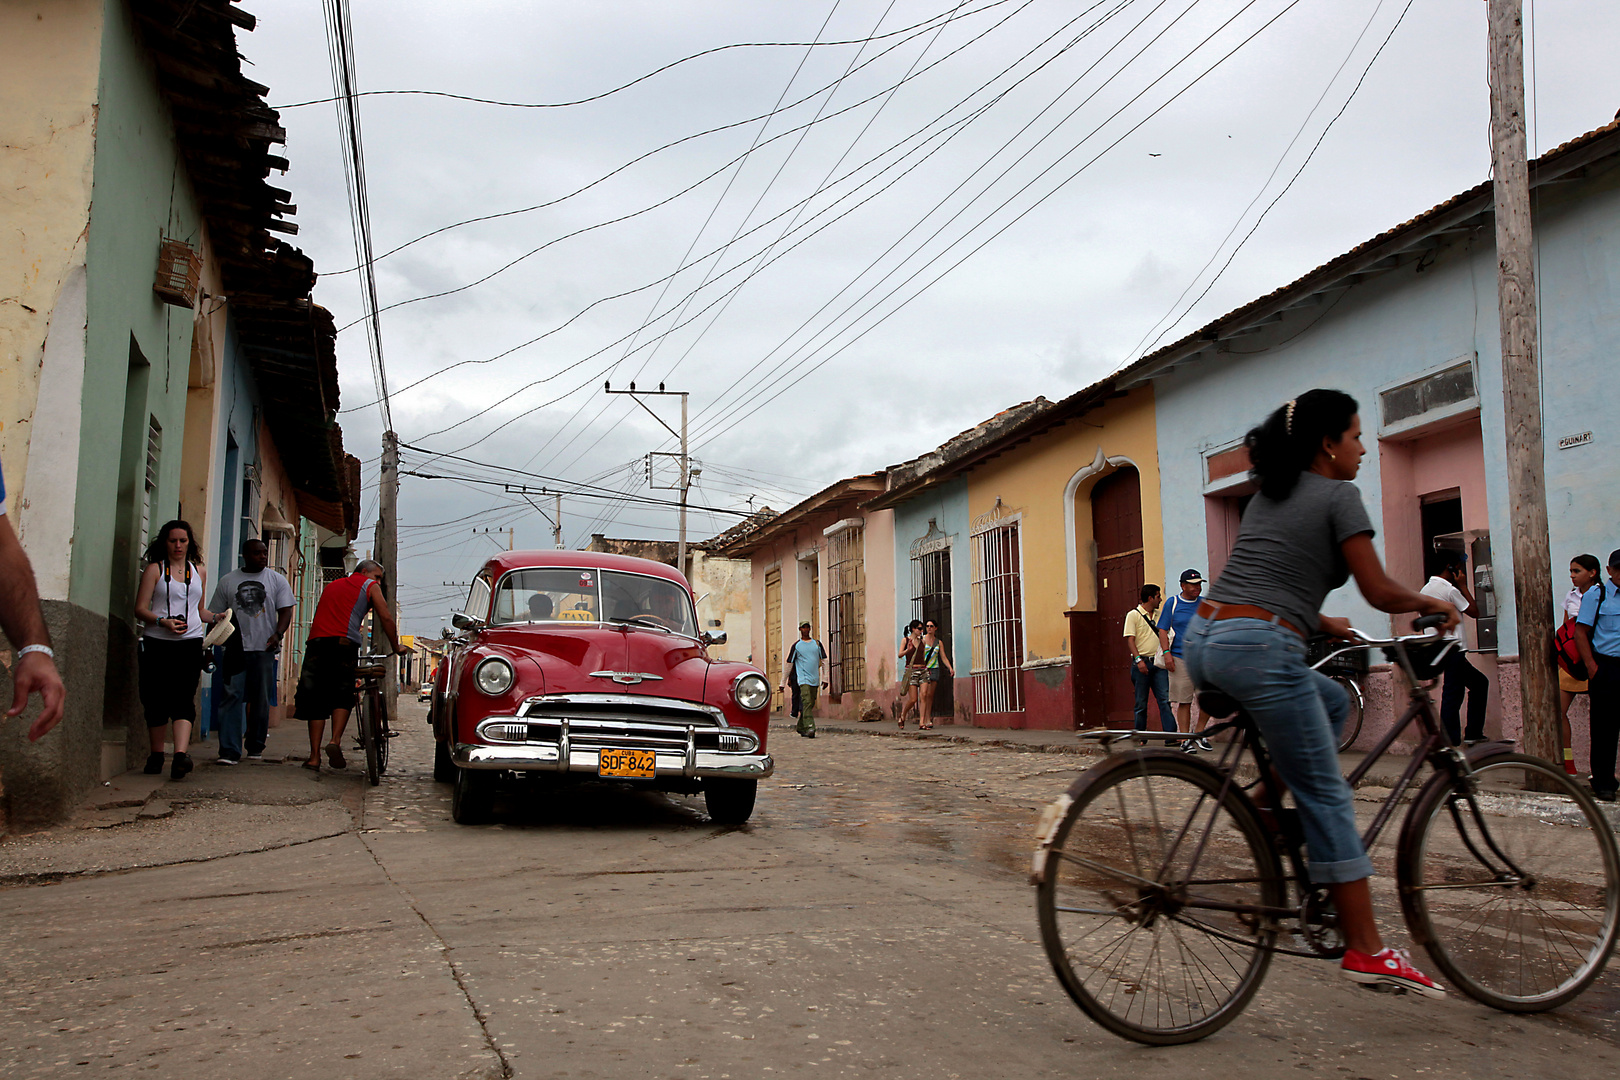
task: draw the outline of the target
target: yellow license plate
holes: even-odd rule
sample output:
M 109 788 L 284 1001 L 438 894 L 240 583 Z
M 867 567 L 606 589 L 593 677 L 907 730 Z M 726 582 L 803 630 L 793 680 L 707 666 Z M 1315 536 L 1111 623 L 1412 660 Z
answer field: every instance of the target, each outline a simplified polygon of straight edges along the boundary
M 650 778 L 655 777 L 655 753 L 650 750 L 628 749 L 605 749 L 600 751 L 599 764 L 599 776 L 610 777 Z

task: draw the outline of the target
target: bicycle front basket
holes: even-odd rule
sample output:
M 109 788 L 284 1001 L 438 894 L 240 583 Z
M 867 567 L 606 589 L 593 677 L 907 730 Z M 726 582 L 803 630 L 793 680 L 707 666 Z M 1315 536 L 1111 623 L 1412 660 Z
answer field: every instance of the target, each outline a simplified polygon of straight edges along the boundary
M 1318 670 L 1329 676 L 1340 675 L 1359 680 L 1366 678 L 1369 662 L 1367 650 L 1358 648 L 1346 651 L 1321 665 Z M 1314 666 L 1333 653 L 1345 650 L 1349 643 L 1342 639 L 1326 634 L 1311 635 L 1307 642 L 1307 663 Z

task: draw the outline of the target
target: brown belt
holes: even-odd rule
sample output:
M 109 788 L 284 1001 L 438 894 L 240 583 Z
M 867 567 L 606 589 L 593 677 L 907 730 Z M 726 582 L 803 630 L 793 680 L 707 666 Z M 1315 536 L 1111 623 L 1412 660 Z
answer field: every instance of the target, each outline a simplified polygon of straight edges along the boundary
M 1201 602 L 1197 610 L 1197 614 L 1211 621 L 1217 621 L 1234 618 L 1250 618 L 1272 623 L 1280 626 L 1303 638 L 1307 636 L 1287 620 L 1266 609 L 1254 605 L 1238 604 L 1219 604 L 1206 600 Z

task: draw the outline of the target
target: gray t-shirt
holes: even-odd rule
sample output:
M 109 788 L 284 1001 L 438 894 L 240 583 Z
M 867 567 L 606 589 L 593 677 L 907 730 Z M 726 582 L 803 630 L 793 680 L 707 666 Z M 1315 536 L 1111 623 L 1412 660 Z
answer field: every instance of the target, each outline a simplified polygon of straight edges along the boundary
M 239 569 L 222 575 L 209 608 L 214 611 L 223 611 L 227 605 L 233 609 L 235 622 L 242 634 L 242 646 L 245 651 L 264 651 L 277 624 L 278 610 L 295 606 L 296 600 L 289 583 L 279 571 L 268 567 L 256 573 Z
M 1357 488 L 1351 482 L 1335 481 L 1310 471 L 1302 473 L 1292 494 L 1277 502 L 1257 493 L 1247 506 L 1231 556 L 1207 595 L 1210 600 L 1222 603 L 1255 605 L 1273 612 L 1307 633 L 1316 631 L 1322 599 L 1349 578 L 1340 545 L 1353 535 L 1375 533 Z

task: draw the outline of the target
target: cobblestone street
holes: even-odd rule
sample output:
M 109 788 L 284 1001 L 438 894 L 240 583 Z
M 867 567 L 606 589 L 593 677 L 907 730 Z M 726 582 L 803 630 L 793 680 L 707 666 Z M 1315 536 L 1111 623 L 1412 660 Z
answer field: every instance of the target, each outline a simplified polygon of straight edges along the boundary
M 1026 868 L 1038 813 L 1090 760 L 1081 756 L 829 729 L 813 742 L 773 730 L 778 768 L 747 827 L 710 825 L 700 800 L 592 787 L 506 798 L 493 826 L 466 829 L 449 822 L 449 787 L 433 783 L 422 706 L 402 698 L 402 727 L 384 783 L 368 790 L 355 768 L 317 778 L 288 762 L 225 770 L 207 761 L 184 783 L 157 782 L 138 805 L 92 810 L 71 828 L 9 840 L 0 850 L 2 947 L 0 1074 L 16 1078 L 124 1073 L 179 1077 L 750 1077 L 776 1075 L 939 1077 L 1282 1075 L 1572 1078 L 1613 1072 L 1617 975 L 1612 972 L 1571 1009 L 1522 1018 L 1490 1011 L 1456 994 L 1440 1004 L 1366 994 L 1342 984 L 1330 965 L 1280 957 L 1249 1011 L 1209 1041 L 1156 1051 L 1119 1041 L 1088 1022 L 1058 989 L 1039 944 Z M 276 730 L 271 749 L 295 754 L 300 730 Z M 1384 926 L 1398 944 L 1406 938 L 1386 893 Z

